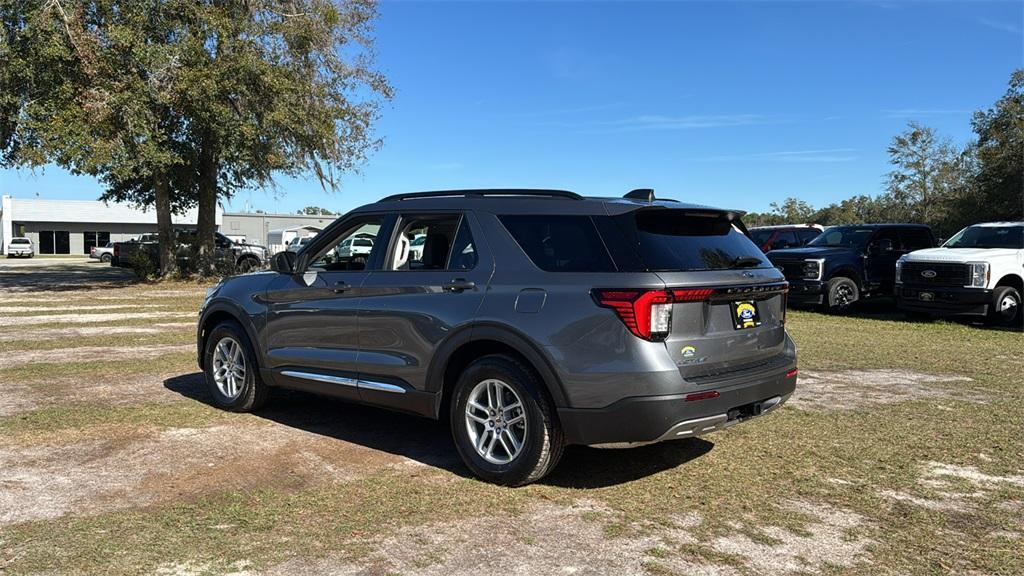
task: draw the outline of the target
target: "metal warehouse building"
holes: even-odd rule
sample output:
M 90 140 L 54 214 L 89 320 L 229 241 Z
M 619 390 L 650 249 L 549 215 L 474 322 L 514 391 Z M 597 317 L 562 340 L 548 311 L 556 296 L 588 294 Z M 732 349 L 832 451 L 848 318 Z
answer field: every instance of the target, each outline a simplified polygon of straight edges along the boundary
M 124 204 L 89 201 L 55 200 L 15 198 L 7 195 L 0 197 L 0 254 L 5 254 L 12 237 L 23 236 L 32 239 L 38 254 L 88 254 L 92 246 L 105 244 L 110 241 L 128 241 L 144 233 L 156 233 L 156 214 L 153 209 L 143 210 Z M 218 206 L 215 220 L 220 232 L 234 239 L 267 246 L 276 251 L 284 247 L 270 245 L 270 235 L 275 240 L 313 234 L 334 220 L 336 216 L 313 216 L 288 214 L 226 213 Z M 176 227 L 195 227 L 197 220 L 197 211 L 193 209 L 183 214 L 171 217 Z

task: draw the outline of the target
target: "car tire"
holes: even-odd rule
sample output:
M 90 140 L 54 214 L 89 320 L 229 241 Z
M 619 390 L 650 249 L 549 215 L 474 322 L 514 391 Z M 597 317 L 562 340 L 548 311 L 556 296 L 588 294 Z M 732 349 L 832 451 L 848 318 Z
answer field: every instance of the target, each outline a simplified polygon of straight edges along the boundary
M 254 270 L 259 266 L 258 261 L 251 257 L 247 257 L 240 260 L 237 267 L 239 271 L 243 273 L 247 273 Z
M 855 281 L 848 277 L 838 276 L 831 279 L 826 283 L 825 298 L 825 307 L 826 311 L 834 314 L 844 314 L 849 312 L 859 299 L 860 295 L 859 290 Z
M 256 410 L 264 405 L 269 394 L 269 388 L 261 379 L 255 353 L 244 330 L 236 321 L 226 321 L 216 326 L 207 337 L 203 354 L 205 379 L 215 405 L 222 409 L 235 412 L 247 412 Z
M 504 355 L 488 355 L 475 360 L 463 372 L 456 383 L 451 402 L 450 420 L 454 441 L 461 458 L 477 477 L 493 483 L 508 486 L 520 486 L 531 483 L 545 476 L 556 466 L 564 447 L 564 438 L 551 401 L 535 371 L 517 359 Z
M 110 263 L 113 257 L 109 254 L 102 254 L 100 258 L 101 262 L 106 263 Z
M 1011 286 L 998 286 L 993 292 L 992 304 L 988 319 L 989 324 L 999 326 L 1020 327 L 1024 321 L 1024 317 L 1022 317 L 1022 300 L 1020 291 L 1016 288 Z

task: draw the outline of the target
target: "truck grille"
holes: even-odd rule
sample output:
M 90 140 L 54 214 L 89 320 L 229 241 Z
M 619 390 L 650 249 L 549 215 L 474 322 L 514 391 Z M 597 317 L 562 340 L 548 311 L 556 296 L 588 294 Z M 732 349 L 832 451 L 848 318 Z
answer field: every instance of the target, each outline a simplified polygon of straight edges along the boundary
M 902 266 L 901 282 L 908 284 L 934 286 L 954 286 L 961 287 L 970 283 L 970 270 L 966 264 L 952 263 L 904 262 Z
M 803 279 L 803 272 L 804 260 L 799 260 L 797 261 L 783 261 L 775 263 L 776 267 L 781 270 L 784 276 L 788 280 L 798 280 Z

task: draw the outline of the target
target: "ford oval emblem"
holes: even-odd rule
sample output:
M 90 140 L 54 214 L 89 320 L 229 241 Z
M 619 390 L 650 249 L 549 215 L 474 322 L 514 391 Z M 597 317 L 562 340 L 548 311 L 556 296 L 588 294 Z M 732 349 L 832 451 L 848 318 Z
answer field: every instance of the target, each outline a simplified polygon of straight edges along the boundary
M 937 276 L 937 272 L 933 270 L 927 269 L 925 270 L 924 270 L 920 273 L 922 277 L 932 279 L 930 278 L 934 278 Z

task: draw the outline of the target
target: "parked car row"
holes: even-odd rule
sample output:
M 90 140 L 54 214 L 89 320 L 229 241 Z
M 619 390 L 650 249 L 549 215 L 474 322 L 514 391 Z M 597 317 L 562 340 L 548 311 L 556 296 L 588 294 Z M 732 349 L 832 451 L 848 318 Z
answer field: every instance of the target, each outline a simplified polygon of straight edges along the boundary
M 264 267 L 268 261 L 266 248 L 260 245 L 237 242 L 218 232 L 215 236 L 214 247 L 215 245 L 214 259 L 220 264 L 241 272 L 248 272 Z M 159 259 L 159 239 L 157 234 L 144 234 L 137 239 L 113 243 L 111 263 L 113 266 L 126 267 L 136 266 L 140 260 L 148 260 L 153 267 Z M 180 265 L 184 265 L 192 255 L 191 247 L 195 245 L 196 232 L 192 230 L 182 230 L 177 232 L 177 241 L 176 257 Z
M 995 324 L 1018 325 L 1022 317 L 1021 295 L 1024 290 L 1024 222 L 996 222 L 969 226 L 938 247 L 930 227 L 913 224 L 873 224 L 829 227 L 804 247 L 770 250 L 768 257 L 783 273 L 790 285 L 789 303 L 816 305 L 832 312 L 845 312 L 862 300 L 878 296 L 895 296 L 899 308 L 916 318 L 939 316 L 959 316 L 985 319 Z

